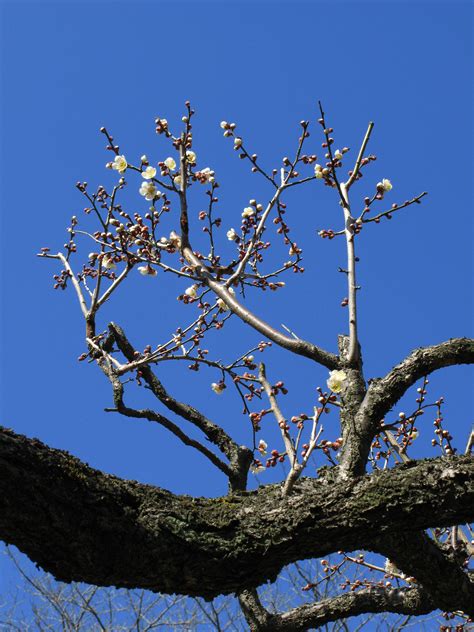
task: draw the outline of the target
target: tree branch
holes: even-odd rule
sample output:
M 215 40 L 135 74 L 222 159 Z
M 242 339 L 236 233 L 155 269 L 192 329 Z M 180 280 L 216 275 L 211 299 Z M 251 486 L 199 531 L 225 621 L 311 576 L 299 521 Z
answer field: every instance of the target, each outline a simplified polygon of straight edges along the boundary
M 334 369 L 339 367 L 339 360 L 337 356 L 307 341 L 290 337 L 275 329 L 270 325 L 254 314 L 238 301 L 228 290 L 226 286 L 213 279 L 212 275 L 204 268 L 202 264 L 189 248 L 183 249 L 183 253 L 189 263 L 194 266 L 210 289 L 243 321 L 267 337 L 268 339 L 282 347 L 298 355 L 304 356 L 317 362 L 330 369 Z
M 268 623 L 259 627 L 250 625 L 250 629 L 256 632 L 279 631 L 297 632 L 320 627 L 330 622 L 367 613 L 378 613 L 387 612 L 417 616 L 429 613 L 437 608 L 426 591 L 415 588 L 384 588 L 374 587 L 332 597 L 313 604 L 302 605 L 283 614 L 273 615 L 269 614 Z
M 474 617 L 474 584 L 461 566 L 466 556 L 456 558 L 454 551 L 444 550 L 423 532 L 415 533 L 387 533 L 375 543 L 378 552 L 385 554 L 397 567 L 407 575 L 415 578 L 430 595 L 437 607 L 448 612 L 459 609 L 469 616 Z M 449 478 L 449 468 L 444 474 L 444 478 Z
M 439 369 L 454 365 L 474 363 L 474 339 L 464 338 L 457 338 L 429 347 L 416 349 L 411 354 L 395 367 L 383 378 L 372 381 L 353 421 L 351 430 L 345 437 L 342 457 L 340 463 L 342 475 L 347 477 L 361 475 L 365 470 L 371 442 L 378 430 L 380 421 L 391 409 L 410 387 L 423 377 Z
M 230 483 L 233 490 L 242 490 L 246 488 L 247 475 L 253 456 L 252 451 L 245 446 L 239 446 L 221 427 L 210 420 L 196 409 L 188 404 L 176 400 L 169 394 L 149 366 L 144 364 L 140 368 L 143 378 L 155 396 L 170 410 L 188 421 L 201 430 L 209 440 L 219 448 L 230 461 Z M 127 338 L 122 328 L 114 323 L 109 323 L 109 330 L 113 336 L 120 350 L 130 363 L 136 359 L 135 350 Z
M 254 492 L 236 493 L 224 498 L 210 499 L 179 496 L 158 488 L 120 479 L 94 470 L 68 454 L 4 429 L 0 429 L 0 539 L 17 546 L 45 569 L 64 581 L 83 581 L 94 584 L 145 588 L 149 590 L 210 598 L 255 587 L 268 580 L 274 580 L 282 567 L 297 560 L 325 555 L 338 550 L 377 549 L 377 538 L 387 533 L 403 531 L 407 534 L 435 526 L 444 527 L 474 520 L 474 458 L 469 456 L 440 458 L 402 466 L 353 481 L 337 481 L 331 471 L 322 480 L 302 479 L 296 483 L 292 495 L 282 501 L 280 484 L 265 486 Z

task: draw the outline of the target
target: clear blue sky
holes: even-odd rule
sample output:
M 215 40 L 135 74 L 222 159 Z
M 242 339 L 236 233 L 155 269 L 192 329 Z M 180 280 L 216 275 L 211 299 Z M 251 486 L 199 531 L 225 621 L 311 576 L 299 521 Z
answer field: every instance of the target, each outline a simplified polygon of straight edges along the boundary
M 161 115 L 177 125 L 187 98 L 197 110 L 194 147 L 201 164 L 216 169 L 220 185 L 221 244 L 227 249 L 224 230 L 235 225 L 250 197 L 265 201 L 270 189 L 237 158 L 219 126 L 220 120 L 236 121 L 240 133 L 267 166 L 278 166 L 282 157 L 294 149 L 301 119 L 317 120 L 316 102 L 322 100 L 338 146 L 348 145 L 354 154 L 370 119 L 376 122 L 370 150 L 379 156 L 352 195 L 359 200 L 384 176 L 394 184 L 388 202 L 402 201 L 426 189 L 429 193 L 423 204 L 402 212 L 390 222 L 367 228 L 359 241 L 360 318 L 366 377 L 382 375 L 413 348 L 472 333 L 472 5 L 466 2 L 86 2 L 16 2 L 2 4 L 2 155 L 1 159 L 2 363 L 2 423 L 71 453 L 108 472 L 192 494 L 219 494 L 225 492 L 225 479 L 189 449 L 183 449 L 159 427 L 101 412 L 111 401 L 109 385 L 94 366 L 76 362 L 84 349 L 82 320 L 72 291 L 53 292 L 51 278 L 58 266 L 34 257 L 40 246 L 61 247 L 70 215 L 82 216 L 83 200 L 74 185 L 77 179 L 110 186 L 116 175 L 103 168 L 109 158 L 98 128 L 106 124 L 128 158 L 146 153 L 156 163 L 171 152 L 154 133 L 154 116 Z M 275 326 L 285 323 L 299 334 L 335 351 L 337 334 L 346 331 L 346 312 L 338 305 L 346 292 L 336 266 L 344 264 L 343 240 L 323 241 L 315 235 L 320 228 L 341 227 L 336 196 L 313 182 L 287 196 L 289 222 L 295 239 L 305 248 L 306 275 L 288 275 L 283 292 L 251 296 L 248 302 Z M 160 275 L 155 280 L 135 275 L 101 315 L 100 329 L 110 318 L 122 324 L 138 347 L 161 340 L 191 313 L 175 301 L 186 285 Z M 230 389 L 218 399 L 208 387 L 218 377 L 211 372 L 189 373 L 183 367 L 165 366 L 158 373 L 170 390 L 219 420 L 242 441 L 249 440 L 248 423 Z M 274 349 L 266 358 L 272 380 L 283 379 L 290 388 L 284 410 L 288 416 L 312 408 L 316 385 L 325 383 L 327 371 Z M 433 399 L 442 394 L 447 398 L 447 415 L 458 446 L 463 447 L 473 416 L 468 370 L 455 367 L 431 379 Z M 211 338 L 209 348 L 230 360 L 262 337 L 236 322 L 220 337 Z M 431 422 L 427 422 L 419 454 L 431 455 Z M 308 149 L 321 154 L 317 123 Z M 131 206 L 144 211 L 143 199 L 136 193 Z M 269 419 L 261 436 L 272 438 Z M 139 187 L 139 181 L 131 179 L 131 191 Z

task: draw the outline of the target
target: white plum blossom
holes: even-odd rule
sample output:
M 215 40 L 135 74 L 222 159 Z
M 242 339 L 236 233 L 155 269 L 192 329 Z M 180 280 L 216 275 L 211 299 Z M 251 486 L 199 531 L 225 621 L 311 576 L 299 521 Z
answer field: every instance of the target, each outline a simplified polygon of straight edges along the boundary
M 238 137 L 237 136 L 234 140 L 234 149 L 239 149 L 242 145 L 243 141 L 242 138 Z
M 243 219 L 252 217 L 255 213 L 255 212 L 254 208 L 250 207 L 245 207 L 241 215 Z
M 187 296 L 191 298 L 196 298 L 197 296 L 197 292 L 198 286 L 197 284 L 193 284 L 193 285 L 187 288 L 184 293 Z
M 107 269 L 116 269 L 116 265 L 113 260 L 113 258 L 111 255 L 107 255 L 103 257 L 102 262 L 102 266 Z
M 223 121 L 225 120 L 221 121 L 220 126 L 222 129 L 226 129 L 228 126 L 228 125 L 227 121 Z
M 176 164 L 175 160 L 171 157 L 168 157 L 165 161 L 164 159 L 164 164 L 170 171 L 174 171 L 176 168 Z
M 208 167 L 206 167 L 199 172 L 200 177 L 201 177 L 206 181 L 213 182 L 214 180 L 213 175 L 214 177 L 214 171 L 213 171 Z
M 334 154 L 334 156 L 337 160 L 341 160 L 343 156 L 342 152 L 338 149 L 337 149 Z
M 218 297 L 217 304 L 218 306 L 221 311 L 227 311 L 230 309 L 229 308 L 223 299 L 219 298 Z M 235 295 L 235 293 L 234 289 L 230 287 L 228 290 L 231 295 Z
M 157 276 L 157 272 L 155 269 L 151 268 L 152 267 L 148 265 L 146 266 L 140 266 L 137 268 L 140 274 L 144 276 Z
M 144 196 L 147 201 L 151 201 L 162 196 L 161 192 L 156 189 L 155 185 L 151 182 L 146 181 L 142 183 L 139 192 L 142 196 Z
M 266 470 L 265 466 L 264 466 L 260 464 L 252 464 L 250 467 L 250 469 L 251 473 L 255 475 L 260 473 Z
M 320 164 L 316 164 L 314 167 L 314 169 L 315 177 L 318 179 L 323 178 L 322 167 Z
M 147 155 L 143 154 L 140 159 L 142 163 L 146 163 L 148 162 L 148 158 Z
M 347 374 L 342 370 L 334 370 L 330 372 L 329 378 L 327 381 L 327 385 L 330 390 L 335 393 L 340 393 L 343 387 L 343 383 L 347 378 Z
M 377 188 L 377 189 L 384 190 L 382 191 L 389 192 L 393 187 L 393 186 L 390 180 L 385 178 L 380 182 L 376 184 Z
M 211 388 L 216 394 L 221 395 L 225 388 L 226 388 L 224 383 L 220 382 L 218 383 L 213 383 L 211 384 Z
M 197 160 L 197 158 L 195 152 L 191 150 L 187 150 L 189 151 L 186 151 L 186 158 L 188 163 L 191 164 L 196 164 Z
M 173 178 L 173 181 L 176 187 L 181 187 L 182 182 L 182 178 L 181 175 L 178 175 Z
M 237 238 L 237 234 L 233 227 L 232 228 L 228 230 L 226 234 L 228 240 L 233 241 L 235 241 Z
M 169 241 L 170 243 L 173 247 L 180 248 L 181 244 L 181 239 L 179 235 L 174 231 L 170 231 Z
M 263 455 L 265 455 L 267 450 L 268 445 L 267 444 L 263 439 L 260 439 L 259 443 L 257 448 L 259 452 Z
M 126 159 L 124 155 L 117 155 L 114 160 L 112 164 L 112 169 L 116 170 L 117 172 L 121 174 L 125 172 L 128 166 L 127 160 Z
M 157 169 L 151 166 L 148 166 L 141 174 L 144 179 L 149 180 L 153 179 L 155 177 Z

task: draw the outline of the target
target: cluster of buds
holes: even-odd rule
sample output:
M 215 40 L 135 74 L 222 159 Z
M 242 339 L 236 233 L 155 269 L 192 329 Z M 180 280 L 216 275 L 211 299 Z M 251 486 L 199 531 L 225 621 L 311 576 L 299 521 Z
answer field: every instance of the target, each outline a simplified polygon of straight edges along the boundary
M 324 239 L 327 238 L 331 240 L 332 239 L 336 236 L 334 231 L 330 229 L 327 230 L 323 229 L 324 230 L 320 230 L 318 233 L 319 236 Z
M 270 452 L 271 456 L 267 459 L 266 464 L 267 468 L 276 466 L 278 462 L 284 462 L 285 458 L 285 453 L 281 453 L 277 450 L 275 449 Z
M 220 126 L 224 131 L 224 136 L 227 137 L 232 136 L 234 131 L 236 127 L 236 123 L 228 123 L 228 122 L 224 120 L 220 122 Z
M 304 422 L 309 419 L 308 415 L 304 413 L 300 413 L 300 415 L 291 417 L 291 423 L 296 424 L 298 429 L 302 429 L 304 426 Z
M 437 410 L 437 416 L 433 422 L 436 438 L 431 441 L 432 446 L 439 446 L 444 453 L 449 456 L 454 455 L 457 450 L 452 446 L 453 437 L 447 429 L 443 428 L 442 422 L 444 421 L 441 412 L 441 408 L 444 401 L 442 397 L 436 402 Z
M 277 395 L 280 393 L 284 395 L 288 394 L 288 389 L 284 387 L 284 383 L 283 381 L 279 381 L 273 385 L 271 390 L 273 395 Z
M 341 436 L 335 441 L 326 440 L 322 440 L 318 446 L 327 457 L 330 453 L 330 449 L 331 450 L 337 453 L 342 445 L 343 441 Z
M 253 412 L 249 414 L 249 417 L 252 424 L 252 426 L 255 432 L 259 432 L 261 428 L 260 425 L 263 418 L 263 417 L 271 412 L 270 410 L 266 409 L 267 410 L 262 410 L 258 412 Z
M 169 130 L 168 123 L 167 119 L 158 117 L 155 119 L 155 123 L 156 127 L 155 130 L 157 134 L 164 134 L 168 137 L 172 135 L 170 134 Z

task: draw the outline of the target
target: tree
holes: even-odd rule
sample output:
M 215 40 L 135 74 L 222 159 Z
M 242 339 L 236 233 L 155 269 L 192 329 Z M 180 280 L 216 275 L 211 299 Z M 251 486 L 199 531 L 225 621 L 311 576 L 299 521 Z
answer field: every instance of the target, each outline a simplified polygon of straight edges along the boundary
M 229 261 L 217 248 L 221 218 L 216 216 L 219 183 L 213 170 L 201 166 L 193 146 L 193 109 L 188 101 L 181 131 L 174 135 L 166 118 L 156 118 L 156 132 L 171 144 L 170 156 L 155 167 L 145 155 L 133 166 L 105 128 L 101 128 L 114 159 L 107 166 L 118 173 L 118 181 L 109 192 L 101 185 L 91 194 L 85 181 L 76 185 L 87 200 L 86 218 L 96 224 L 85 229 L 73 215 L 64 252 L 41 251 L 40 257 L 60 261 L 61 271 L 55 277 L 55 289 L 73 286 L 84 321 L 87 349 L 78 359 L 96 364 L 110 383 L 114 403 L 106 412 L 156 422 L 211 462 L 228 479 L 229 491 L 227 498 L 194 498 L 114 477 L 93 469 L 68 454 L 2 428 L 0 436 L 0 538 L 15 545 L 58 579 L 208 598 L 236 593 L 248 625 L 255 630 L 302 630 L 363 613 L 392 612 L 417 616 L 437 609 L 473 617 L 474 587 L 468 568 L 472 544 L 462 525 L 473 519 L 472 434 L 465 455 L 458 455 L 442 416 L 443 398 L 427 402 L 428 375 L 441 368 L 474 362 L 474 340 L 460 337 L 413 351 L 383 377 L 366 381 L 362 366 L 363 353 L 358 335 L 356 246 L 360 232 L 422 201 L 426 192 L 385 208 L 393 184 L 383 178 L 364 199 L 360 213 L 351 198 L 353 187 L 376 157 L 366 152 L 374 124 L 370 123 L 346 180 L 340 174 L 350 149 L 334 149 L 333 132 L 319 103 L 325 160 L 305 151 L 310 125 L 303 120 L 294 158 L 284 157 L 281 169 L 266 171 L 232 124 L 222 120 L 221 127 L 241 159 L 266 180 L 271 194 L 265 204 L 252 199 L 241 213 L 241 229 L 228 228 L 226 237 L 236 248 Z M 328 186 L 341 210 L 342 227 L 320 230 L 320 238 L 345 240 L 347 261 L 338 271 L 347 278 L 347 295 L 342 302 L 348 313 L 348 335 L 339 335 L 337 354 L 267 323 L 248 305 L 246 294 L 255 291 L 281 291 L 285 273 L 302 273 L 302 250 L 291 235 L 284 196 L 309 183 Z M 98 325 L 98 313 L 135 270 L 151 281 L 161 269 L 190 283 L 177 299 L 198 313 L 165 340 L 140 351 L 118 323 L 111 321 L 103 332 Z M 387 557 L 384 567 L 371 562 L 371 557 L 343 554 L 340 563 L 321 562 L 328 577 L 348 562 L 386 575 L 385 579 L 346 581 L 351 591 L 275 614 L 263 607 L 256 588 L 276 578 L 285 565 L 340 551 L 364 550 Z M 157 375 L 157 367 L 184 361 L 192 372 L 208 366 L 220 375 L 210 388 L 216 395 L 235 387 L 250 423 L 246 444 L 187 402 L 175 398 Z M 254 359 L 273 345 L 328 369 L 327 388 L 318 387 L 314 411 L 285 416 L 281 400 L 287 391 L 283 380 L 273 381 L 265 364 Z M 237 318 L 266 338 L 229 362 L 213 357 L 203 342 Z M 441 449 L 442 457 L 413 461 L 409 454 L 418 436 L 420 416 L 435 412 L 435 444 Z M 151 204 L 146 214 L 128 212 L 120 201 L 129 177 L 140 180 L 139 193 Z M 247 491 L 249 471 L 257 476 L 278 463 L 287 465 L 284 481 Z M 204 247 L 193 233 L 195 190 L 204 186 L 208 209 L 197 212 L 207 243 Z M 414 412 L 391 419 L 391 409 L 419 381 Z M 281 444 L 270 450 L 260 431 L 263 423 L 274 417 Z M 266 240 L 272 220 L 283 243 L 285 261 L 278 261 Z M 146 401 L 153 395 L 161 409 L 131 406 L 126 399 L 134 385 Z M 75 262 L 78 237 L 92 240 L 94 249 L 80 269 Z M 326 435 L 321 421 L 331 410 L 339 415 L 340 436 Z M 317 452 L 328 460 L 314 478 L 306 476 Z M 168 236 L 159 236 L 168 213 L 178 225 Z

